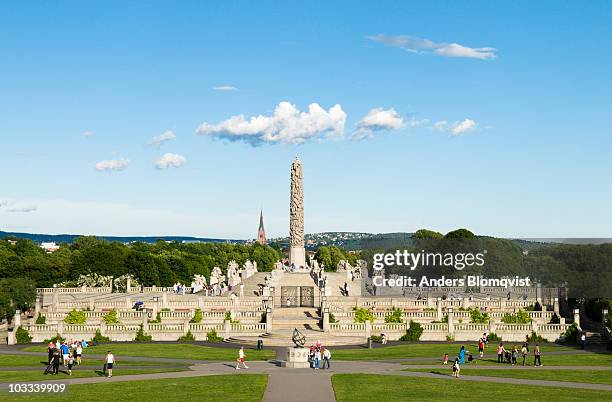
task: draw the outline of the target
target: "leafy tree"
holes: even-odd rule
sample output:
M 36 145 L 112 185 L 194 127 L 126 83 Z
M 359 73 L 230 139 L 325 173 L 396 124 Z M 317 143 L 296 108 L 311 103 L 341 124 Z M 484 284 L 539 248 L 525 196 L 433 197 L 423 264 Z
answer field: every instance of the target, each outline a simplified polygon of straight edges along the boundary
M 38 317 L 36 318 L 36 322 L 34 322 L 38 325 L 42 325 L 46 324 L 46 317 L 43 315 L 39 313 Z
M 103 317 L 104 322 L 108 325 L 109 324 L 118 324 L 120 323 L 117 317 L 117 310 L 115 309 L 113 309 L 110 311 L 105 315 Z
M 447 233 L 444 238 L 457 239 L 474 239 L 475 237 L 474 233 L 466 229 L 462 228 Z
M 399 308 L 393 308 L 391 314 L 385 316 L 385 323 L 403 323 L 402 312 Z
M 422 326 L 418 323 L 411 320 L 409 324 L 409 327 L 406 332 L 401 338 L 400 336 L 400 341 L 418 341 L 420 338 L 423 332 L 423 330 Z
M 479 310 L 479 309 L 475 308 L 471 308 L 468 310 L 470 313 L 471 323 L 478 323 L 482 324 L 484 323 L 488 323 L 490 318 L 488 313 L 484 313 Z
M 72 309 L 69 313 L 68 313 L 64 319 L 65 324 L 85 324 L 86 322 L 86 317 L 85 313 L 81 310 Z
M 192 319 L 191 318 L 190 323 L 199 323 L 201 322 L 203 318 L 203 314 L 201 310 L 202 309 L 197 308 L 194 313 L 194 315 Z
M 532 320 L 530 316 L 526 311 L 520 310 L 514 314 L 510 313 L 505 313 L 503 317 L 502 318 L 502 322 L 507 324 L 514 323 L 519 324 L 523 324 L 530 323 Z
M 32 338 L 27 330 L 20 326 L 19 326 L 16 331 L 16 342 L 19 344 L 24 344 L 31 343 L 32 339 Z
M 149 335 L 144 332 L 144 329 L 142 324 L 140 324 L 139 329 L 134 340 L 136 342 L 151 342 L 152 340 L 152 336 Z
M 92 337 L 92 342 L 99 343 L 109 343 L 111 342 L 109 337 L 103 336 L 102 335 L 99 329 L 97 329 L 93 338 Z
M 5 318 L 9 319 L 13 317 L 16 310 L 27 311 L 32 308 L 36 297 L 36 288 L 34 283 L 31 279 L 8 278 L 0 280 L 0 319 Z
M 415 233 L 413 237 L 416 239 L 440 239 L 444 237 L 441 233 L 425 229 L 420 229 L 415 232 Z
M 357 323 L 364 323 L 367 321 L 369 321 L 373 323 L 375 319 L 373 314 L 370 310 L 363 308 L 354 308 L 355 314 L 354 321 Z
M 178 338 L 178 342 L 194 342 L 195 340 L 195 338 L 192 332 L 189 330 L 186 334 Z
M 224 338 L 218 335 L 216 331 L 214 329 L 208 332 L 207 333 L 207 341 L 210 342 L 215 342 L 215 343 L 219 342 L 223 342 Z

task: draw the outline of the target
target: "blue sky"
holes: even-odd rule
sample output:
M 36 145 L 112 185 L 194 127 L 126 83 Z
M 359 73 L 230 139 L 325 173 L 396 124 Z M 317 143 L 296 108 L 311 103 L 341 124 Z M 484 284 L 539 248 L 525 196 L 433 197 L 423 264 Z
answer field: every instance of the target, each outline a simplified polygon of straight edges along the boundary
M 412 231 L 424 227 L 444 232 L 463 226 L 481 234 L 520 237 L 612 237 L 611 137 L 612 81 L 612 5 L 608 2 L 303 2 L 181 2 L 178 6 L 165 2 L 107 2 L 95 4 L 51 1 L 3 3 L 0 13 L 0 230 L 117 235 L 184 235 L 255 238 L 259 211 L 263 206 L 268 236 L 288 235 L 289 164 L 297 154 L 304 163 L 307 231 Z M 289 110 L 289 118 L 272 117 L 279 103 Z M 154 137 L 164 134 L 169 140 L 155 146 Z M 244 122 L 227 119 L 244 114 Z M 319 105 L 311 114 L 309 104 Z M 250 117 L 265 116 L 253 123 Z

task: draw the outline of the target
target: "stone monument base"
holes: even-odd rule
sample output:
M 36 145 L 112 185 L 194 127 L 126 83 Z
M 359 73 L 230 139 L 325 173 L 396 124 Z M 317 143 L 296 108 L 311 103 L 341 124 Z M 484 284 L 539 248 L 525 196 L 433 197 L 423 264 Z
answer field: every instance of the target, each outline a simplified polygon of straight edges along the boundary
M 286 350 L 277 350 L 277 361 L 280 361 L 281 367 L 294 368 L 309 368 L 310 366 L 308 359 L 308 348 L 288 347 L 287 346 Z
M 305 254 L 305 247 L 293 247 L 293 245 L 290 249 L 290 264 L 293 264 L 295 269 L 307 269 Z

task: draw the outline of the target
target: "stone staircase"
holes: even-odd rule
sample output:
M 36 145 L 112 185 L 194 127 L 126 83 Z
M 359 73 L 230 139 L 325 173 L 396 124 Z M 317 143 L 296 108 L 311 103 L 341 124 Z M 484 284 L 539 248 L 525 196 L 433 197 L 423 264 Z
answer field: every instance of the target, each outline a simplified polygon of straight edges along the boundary
M 606 342 L 603 338 L 600 333 L 594 332 L 586 332 L 586 343 L 587 347 L 590 345 L 604 345 L 607 343 Z
M 353 336 L 332 336 L 321 329 L 321 322 L 317 308 L 310 308 L 297 307 L 293 308 L 275 308 L 273 315 L 273 328 L 272 333 L 263 334 L 259 337 L 253 336 L 239 336 L 226 339 L 224 342 L 248 345 L 256 345 L 258 340 L 261 338 L 266 346 L 293 346 L 292 337 L 294 329 L 298 329 L 307 338 L 307 345 L 314 344 L 319 340 L 324 345 L 357 345 L 367 343 L 365 337 Z

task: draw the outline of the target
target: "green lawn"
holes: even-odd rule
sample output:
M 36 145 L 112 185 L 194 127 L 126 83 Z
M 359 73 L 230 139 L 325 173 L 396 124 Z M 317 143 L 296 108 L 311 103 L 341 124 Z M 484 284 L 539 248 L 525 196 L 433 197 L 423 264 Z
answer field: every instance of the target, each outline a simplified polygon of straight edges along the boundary
M 104 376 L 101 366 L 99 370 L 73 368 L 72 376 L 68 376 L 67 369 L 60 367 L 60 372 L 58 375 L 44 374 L 44 368 L 37 370 L 15 371 L 0 371 L 0 382 L 44 381 L 59 381 L 71 378 L 100 377 Z M 132 369 L 116 366 L 113 375 L 117 376 L 137 374 L 144 374 L 165 372 L 182 371 L 180 368 L 170 367 L 167 369 Z
M 382 401 L 389 402 L 446 400 L 459 401 L 489 400 L 502 401 L 515 401 L 519 400 L 540 401 L 610 401 L 612 397 L 612 391 L 599 391 L 582 389 L 578 390 L 561 390 L 557 388 L 520 385 L 464 381 L 449 378 L 435 379 L 366 374 L 338 374 L 332 376 L 332 382 L 337 400 L 341 402 L 359 402 Z
M 96 346 L 92 346 L 85 349 L 84 356 L 95 354 L 99 355 L 103 355 L 110 349 L 121 363 L 121 356 L 130 356 L 153 357 L 204 360 L 236 361 L 238 348 L 219 348 L 189 344 L 135 344 L 115 343 Z M 267 350 L 259 351 L 252 349 L 245 350 L 247 356 L 247 360 L 266 360 L 274 358 L 275 354 L 273 350 Z M 31 346 L 24 349 L 26 351 L 33 351 L 37 352 L 46 351 L 46 346 Z
M 35 399 L 50 400 L 55 401 L 60 400 L 93 401 L 97 402 L 121 400 L 128 401 L 138 400 L 143 401 L 167 401 L 171 399 L 186 401 L 191 400 L 237 402 L 257 402 L 261 401 L 267 382 L 267 375 L 259 374 L 243 374 L 239 375 L 221 375 L 171 379 L 158 379 L 154 381 L 137 381 L 75 385 L 69 385 L 66 394 L 42 395 L 34 396 L 30 394 L 22 398 L 30 400 Z M 19 397 L 12 396 L 17 400 Z
M 593 383 L 612 384 L 612 371 L 600 370 L 548 370 L 532 367 L 528 369 L 510 369 L 506 370 L 486 369 L 473 369 L 461 367 L 461 375 L 469 375 L 527 379 L 531 379 L 557 381 L 565 381 L 574 382 Z M 431 369 L 406 369 L 406 371 L 426 372 L 451 376 L 452 370 L 449 365 L 449 368 Z
M 541 360 L 544 366 L 570 366 L 574 365 L 579 366 L 612 366 L 612 354 L 597 354 L 599 353 L 585 354 L 559 355 L 546 355 L 545 353 L 541 356 Z M 497 358 L 487 358 L 475 360 L 477 365 L 498 365 Z M 534 357 L 531 355 L 526 358 L 526 365 L 533 365 Z M 522 364 L 522 358 L 517 358 L 518 364 Z
M 442 343 L 434 344 L 412 343 L 383 347 L 376 347 L 372 349 L 361 348 L 332 350 L 333 358 L 337 360 L 388 360 L 395 359 L 425 357 L 442 359 L 444 353 L 454 356 L 458 354 L 461 344 L 454 344 Z M 546 353 L 550 351 L 567 351 L 576 349 L 550 344 L 546 344 L 541 347 L 542 352 Z M 465 347 L 474 355 L 478 355 L 478 348 L 477 344 L 465 342 Z M 494 346 L 490 344 L 485 351 L 490 354 L 495 352 Z
M 15 367 L 38 366 L 44 369 L 47 361 L 47 356 L 23 355 L 12 355 L 0 354 L 0 367 Z M 120 363 L 124 366 L 136 366 L 159 365 L 159 362 L 155 362 L 145 361 L 141 362 L 137 361 L 129 361 L 125 360 Z M 85 357 L 83 360 L 83 365 L 102 365 L 102 359 L 94 359 Z M 79 367 L 76 364 L 75 367 Z

